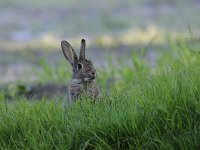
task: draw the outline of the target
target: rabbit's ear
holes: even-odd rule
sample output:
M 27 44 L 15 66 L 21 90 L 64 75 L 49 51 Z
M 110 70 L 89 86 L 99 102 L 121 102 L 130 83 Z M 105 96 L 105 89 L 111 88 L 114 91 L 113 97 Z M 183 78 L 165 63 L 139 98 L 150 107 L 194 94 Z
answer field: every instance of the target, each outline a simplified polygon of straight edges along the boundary
M 85 51 L 86 43 L 84 39 L 82 39 L 81 42 L 81 46 L 80 51 L 79 60 L 84 60 L 85 58 Z
M 65 57 L 72 66 L 74 65 L 74 64 L 77 60 L 77 56 L 71 45 L 66 41 L 63 40 L 61 43 L 62 50 Z

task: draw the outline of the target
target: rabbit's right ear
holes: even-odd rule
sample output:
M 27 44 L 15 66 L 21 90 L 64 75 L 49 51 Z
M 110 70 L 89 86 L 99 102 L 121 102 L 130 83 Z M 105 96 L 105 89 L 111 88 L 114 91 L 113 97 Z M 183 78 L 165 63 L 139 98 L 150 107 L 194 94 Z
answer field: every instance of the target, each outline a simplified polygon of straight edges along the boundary
M 62 40 L 64 41 L 61 41 L 61 45 L 63 53 L 65 57 L 72 66 L 74 65 L 74 64 L 77 60 L 77 56 L 71 45 L 66 41 Z
M 81 46 L 80 51 L 79 60 L 84 60 L 85 58 L 85 51 L 86 43 L 84 39 L 82 39 L 81 42 Z

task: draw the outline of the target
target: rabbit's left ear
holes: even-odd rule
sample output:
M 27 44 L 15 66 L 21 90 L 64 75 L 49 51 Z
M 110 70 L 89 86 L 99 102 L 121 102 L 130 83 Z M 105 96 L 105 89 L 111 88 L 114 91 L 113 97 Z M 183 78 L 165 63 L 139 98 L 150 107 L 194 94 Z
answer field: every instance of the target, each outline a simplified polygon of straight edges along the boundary
M 74 50 L 70 44 L 66 41 L 63 40 L 61 43 L 62 50 L 65 57 L 72 66 L 77 62 L 77 56 Z
M 81 42 L 81 46 L 80 51 L 79 60 L 84 60 L 85 58 L 85 51 L 86 43 L 84 39 L 82 39 Z

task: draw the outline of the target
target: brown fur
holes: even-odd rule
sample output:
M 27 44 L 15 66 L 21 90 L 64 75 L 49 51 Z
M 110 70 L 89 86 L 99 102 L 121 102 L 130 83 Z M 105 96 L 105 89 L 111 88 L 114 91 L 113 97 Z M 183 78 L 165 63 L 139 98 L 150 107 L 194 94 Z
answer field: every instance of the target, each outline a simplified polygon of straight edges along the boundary
M 70 102 L 73 100 L 75 100 L 81 96 L 82 94 L 86 94 L 92 98 L 94 100 L 96 100 L 99 94 L 99 89 L 96 82 L 96 71 L 93 66 L 93 63 L 85 58 L 85 41 L 86 40 L 82 39 L 81 44 L 81 46 L 79 58 L 77 58 L 77 56 L 71 45 L 68 42 L 64 41 L 61 42 L 61 45 L 63 53 L 68 62 L 72 65 L 73 71 L 73 76 L 71 81 L 69 85 L 68 92 L 68 97 Z

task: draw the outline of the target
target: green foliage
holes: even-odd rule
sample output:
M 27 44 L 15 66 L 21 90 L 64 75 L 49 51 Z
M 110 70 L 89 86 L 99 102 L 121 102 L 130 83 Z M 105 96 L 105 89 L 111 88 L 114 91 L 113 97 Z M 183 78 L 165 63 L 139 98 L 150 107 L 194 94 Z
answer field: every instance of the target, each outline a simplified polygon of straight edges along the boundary
M 63 83 L 63 82 L 68 80 L 70 79 L 72 75 L 71 76 L 72 71 L 71 66 L 68 66 L 70 65 L 65 62 L 67 61 L 62 61 L 57 64 L 53 67 L 50 65 L 48 63 L 46 59 L 42 59 L 39 61 L 39 65 L 41 69 L 41 70 L 37 71 L 39 70 L 34 71 L 36 72 L 38 77 L 39 77 L 39 81 L 42 83 L 45 83 L 50 81 L 51 82 Z
M 15 99 L 18 95 L 22 95 L 31 91 L 32 89 L 32 87 L 31 86 L 19 83 L 12 83 L 8 85 L 4 87 L 4 86 L 0 88 L 0 91 L 3 97 L 6 98 L 11 98 L 15 100 Z
M 93 104 L 88 97 L 84 97 L 80 102 L 74 103 L 69 107 L 63 108 L 63 99 L 58 97 L 59 101 L 54 99 L 50 100 L 45 97 L 38 101 L 31 102 L 23 98 L 15 97 L 20 101 L 16 103 L 7 102 L 4 91 L 0 93 L 0 149 L 199 149 L 200 129 L 200 66 L 200 61 L 198 53 L 194 53 L 187 48 L 187 44 L 181 43 L 181 39 L 176 45 L 171 44 L 171 49 L 158 58 L 156 67 L 152 69 L 141 52 L 134 51 L 131 61 L 131 65 L 127 65 L 123 58 L 114 63 L 112 59 L 109 58 L 108 69 L 99 70 L 99 81 L 102 91 L 101 99 L 97 103 Z M 60 81 L 62 77 L 66 80 L 66 72 L 69 67 L 66 67 L 64 63 L 59 67 L 54 70 L 48 67 L 44 60 L 40 62 L 44 71 L 41 80 Z M 18 89 L 23 91 L 27 89 L 22 86 Z M 60 75 L 54 76 L 55 72 Z
M 117 84 L 112 89 L 109 94 L 103 94 L 101 100 L 95 104 L 91 104 L 90 100 L 86 98 L 81 102 L 75 103 L 70 107 L 63 110 L 62 103 L 56 103 L 53 101 L 49 101 L 45 98 L 41 101 L 31 103 L 22 98 L 15 106 L 8 106 L 7 111 L 5 111 L 4 97 L 1 93 L 0 118 L 1 122 L 0 127 L 0 141 L 1 149 L 91 149 L 197 149 L 200 147 L 199 143 L 200 133 L 200 82 L 199 78 L 200 74 L 200 66 L 190 64 L 187 66 L 182 65 L 178 70 L 172 67 L 170 70 L 163 70 L 153 75 L 144 75 L 138 74 L 130 81 L 121 83 L 119 88 Z

